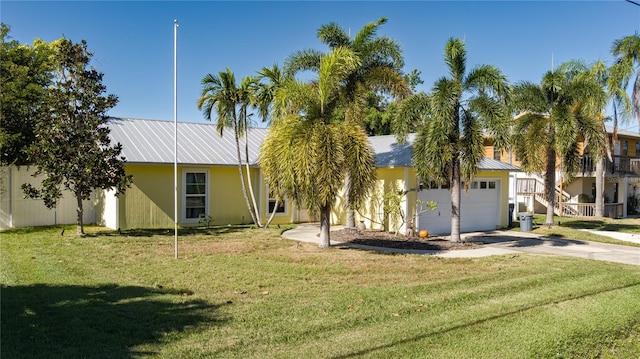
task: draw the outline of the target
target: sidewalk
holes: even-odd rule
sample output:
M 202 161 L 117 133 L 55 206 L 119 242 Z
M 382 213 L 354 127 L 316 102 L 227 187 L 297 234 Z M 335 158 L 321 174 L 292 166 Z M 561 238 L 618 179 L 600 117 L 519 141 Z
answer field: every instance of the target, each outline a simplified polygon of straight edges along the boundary
M 498 231 L 467 233 L 462 234 L 463 240 L 483 243 L 483 248 L 473 249 L 445 251 L 411 250 L 375 247 L 332 241 L 332 246 L 347 246 L 367 250 L 373 250 L 385 253 L 431 255 L 446 258 L 475 258 L 496 255 L 527 253 L 568 256 L 635 265 L 640 265 L 640 248 L 627 246 L 541 236 L 526 232 Z M 300 224 L 294 229 L 286 231 L 281 235 L 286 238 L 299 241 L 319 244 L 319 224 Z M 342 229 L 342 226 L 332 226 L 332 230 Z

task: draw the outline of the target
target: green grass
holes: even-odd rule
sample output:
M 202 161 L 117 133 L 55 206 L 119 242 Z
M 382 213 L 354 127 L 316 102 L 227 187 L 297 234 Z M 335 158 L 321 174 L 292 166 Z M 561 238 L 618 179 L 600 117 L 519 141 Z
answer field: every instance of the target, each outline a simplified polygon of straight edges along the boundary
M 624 245 L 636 247 L 640 247 L 640 243 L 618 240 L 610 237 L 598 235 L 581 229 L 586 229 L 600 231 L 610 231 L 632 233 L 636 233 L 640 234 L 640 218 L 611 219 L 609 218 L 581 218 L 561 217 L 555 216 L 554 221 L 555 225 L 550 228 L 544 226 L 546 219 L 546 215 L 542 214 L 535 214 L 533 218 L 533 233 L 564 238 L 607 243 Z M 514 222 L 514 230 L 519 231 L 520 222 Z
M 528 255 L 498 256 L 476 259 L 450 259 L 412 255 L 387 255 L 346 248 L 317 249 L 315 245 L 282 240 L 277 229 L 269 230 L 229 227 L 180 233 L 180 260 L 173 259 L 173 234 L 167 230 L 114 233 L 92 226 L 87 237 L 59 236 L 60 228 L 34 228 L 0 232 L 1 334 L 1 358 L 357 358 L 636 358 L 640 356 L 640 267 L 574 258 Z

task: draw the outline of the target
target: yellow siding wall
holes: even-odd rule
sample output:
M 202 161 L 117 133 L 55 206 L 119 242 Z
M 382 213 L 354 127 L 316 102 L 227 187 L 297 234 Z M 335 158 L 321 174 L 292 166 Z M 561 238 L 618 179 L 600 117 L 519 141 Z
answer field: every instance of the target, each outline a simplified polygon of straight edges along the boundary
M 243 195 L 239 171 L 237 167 L 209 167 L 210 185 L 210 202 L 209 206 L 210 214 L 214 220 L 212 225 L 243 224 L 247 224 L 252 223 L 252 219 Z M 254 191 L 257 191 L 257 184 L 258 176 L 257 171 L 252 170 L 251 176 Z
M 381 229 L 395 231 L 398 227 L 402 231 L 404 228 L 402 218 L 394 218 L 384 214 L 384 202 L 383 198 L 385 193 L 396 192 L 407 190 L 409 191 L 403 199 L 401 205 L 406 218 L 411 218 L 415 212 L 415 203 L 417 196 L 417 181 L 415 173 L 412 169 L 398 168 L 379 168 L 377 171 L 377 179 L 374 191 L 364 205 L 356 214 L 356 221 L 364 221 L 367 228 Z
M 119 222 L 121 228 L 168 228 L 173 227 L 174 208 L 173 165 L 142 165 L 130 164 L 126 166 L 126 173 L 133 175 L 133 185 L 119 199 Z M 231 166 L 211 166 L 207 167 L 199 166 L 178 166 L 178 212 L 180 226 L 198 225 L 197 221 L 190 223 L 186 223 L 182 220 L 183 172 L 191 170 L 206 170 L 208 174 L 209 214 L 212 218 L 211 225 L 244 224 L 253 223 L 244 198 L 238 168 Z M 258 170 L 252 169 L 252 178 L 255 192 L 258 187 Z
M 126 173 L 133 176 L 133 184 L 119 200 L 119 224 L 122 229 L 139 228 L 171 228 L 174 224 L 173 220 L 174 202 L 173 165 L 141 165 L 127 164 Z M 178 176 L 180 190 L 181 176 Z

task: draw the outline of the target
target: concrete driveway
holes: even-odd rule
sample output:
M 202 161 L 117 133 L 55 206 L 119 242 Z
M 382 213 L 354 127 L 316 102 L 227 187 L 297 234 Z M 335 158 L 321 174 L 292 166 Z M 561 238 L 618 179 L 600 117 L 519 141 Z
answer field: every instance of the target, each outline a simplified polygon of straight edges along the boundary
M 635 265 L 640 265 L 640 248 L 622 245 L 618 245 L 542 236 L 526 232 L 502 231 L 467 233 L 461 235 L 464 241 L 472 241 L 483 244 L 482 248 L 463 250 L 441 251 L 410 250 L 374 247 L 332 241 L 332 245 L 339 246 L 348 246 L 368 250 L 373 250 L 388 253 L 431 255 L 449 258 L 470 258 L 521 253 L 568 256 Z M 313 243 L 319 243 L 319 225 L 314 223 L 300 224 L 294 229 L 283 232 L 284 238 Z M 332 227 L 333 231 L 343 227 Z
M 553 237 L 541 236 L 533 234 L 504 231 L 497 231 L 493 232 L 471 234 L 466 239 L 486 244 L 485 246 L 497 249 L 505 249 L 517 252 L 550 255 L 555 255 L 576 257 L 597 260 L 636 265 L 640 265 L 640 248 L 628 246 Z

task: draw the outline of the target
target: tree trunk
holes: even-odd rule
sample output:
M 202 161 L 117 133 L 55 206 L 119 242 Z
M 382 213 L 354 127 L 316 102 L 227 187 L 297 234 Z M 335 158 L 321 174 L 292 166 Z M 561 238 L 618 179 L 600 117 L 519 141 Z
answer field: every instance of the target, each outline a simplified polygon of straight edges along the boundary
M 320 213 L 320 241 L 319 248 L 330 248 L 330 217 L 331 205 L 326 205 L 321 208 Z
M 235 123 L 234 131 L 236 146 L 237 158 L 237 162 L 241 181 L 243 194 L 247 207 L 248 208 L 254 224 L 258 225 L 258 223 L 248 197 L 242 166 L 242 161 L 240 149 L 240 144 L 238 130 L 238 125 L 239 124 Z
M 260 215 L 260 212 L 256 203 L 255 197 L 252 185 L 250 170 L 249 163 L 248 136 L 248 130 L 246 118 L 246 112 L 244 115 L 245 120 L 244 121 L 244 126 L 245 134 L 244 132 L 245 140 L 245 162 L 247 174 L 247 182 L 249 189 L 249 193 L 253 206 L 254 215 L 256 219 L 255 224 L 260 228 L 262 227 Z
M 452 178 L 450 186 L 451 196 L 451 234 L 450 239 L 454 242 L 461 242 L 460 231 L 460 204 L 461 199 L 460 195 L 461 185 L 460 178 L 461 174 L 460 161 L 458 156 L 454 156 L 454 159 L 452 163 Z
M 604 217 L 604 207 L 605 173 L 604 169 L 605 165 L 605 157 L 598 157 L 596 163 L 595 194 L 595 211 L 594 215 L 597 217 Z
M 548 203 L 546 214 L 545 226 L 552 227 L 554 224 L 555 192 L 555 179 L 556 153 L 554 149 L 550 148 L 547 152 L 547 163 L 545 177 L 545 190 Z
M 272 212 L 264 225 L 263 229 L 264 228 L 267 228 L 270 224 L 274 218 L 277 212 L 278 204 L 279 206 L 280 200 L 278 199 L 276 199 L 276 201 L 273 212 Z
M 83 203 L 82 199 L 80 195 L 76 195 L 77 203 L 77 234 L 82 236 L 85 234 L 83 228 Z
M 345 176 L 345 196 L 346 216 L 345 227 L 351 229 L 355 228 L 355 221 L 354 210 L 352 207 L 350 195 L 351 185 L 351 171 L 347 169 Z

